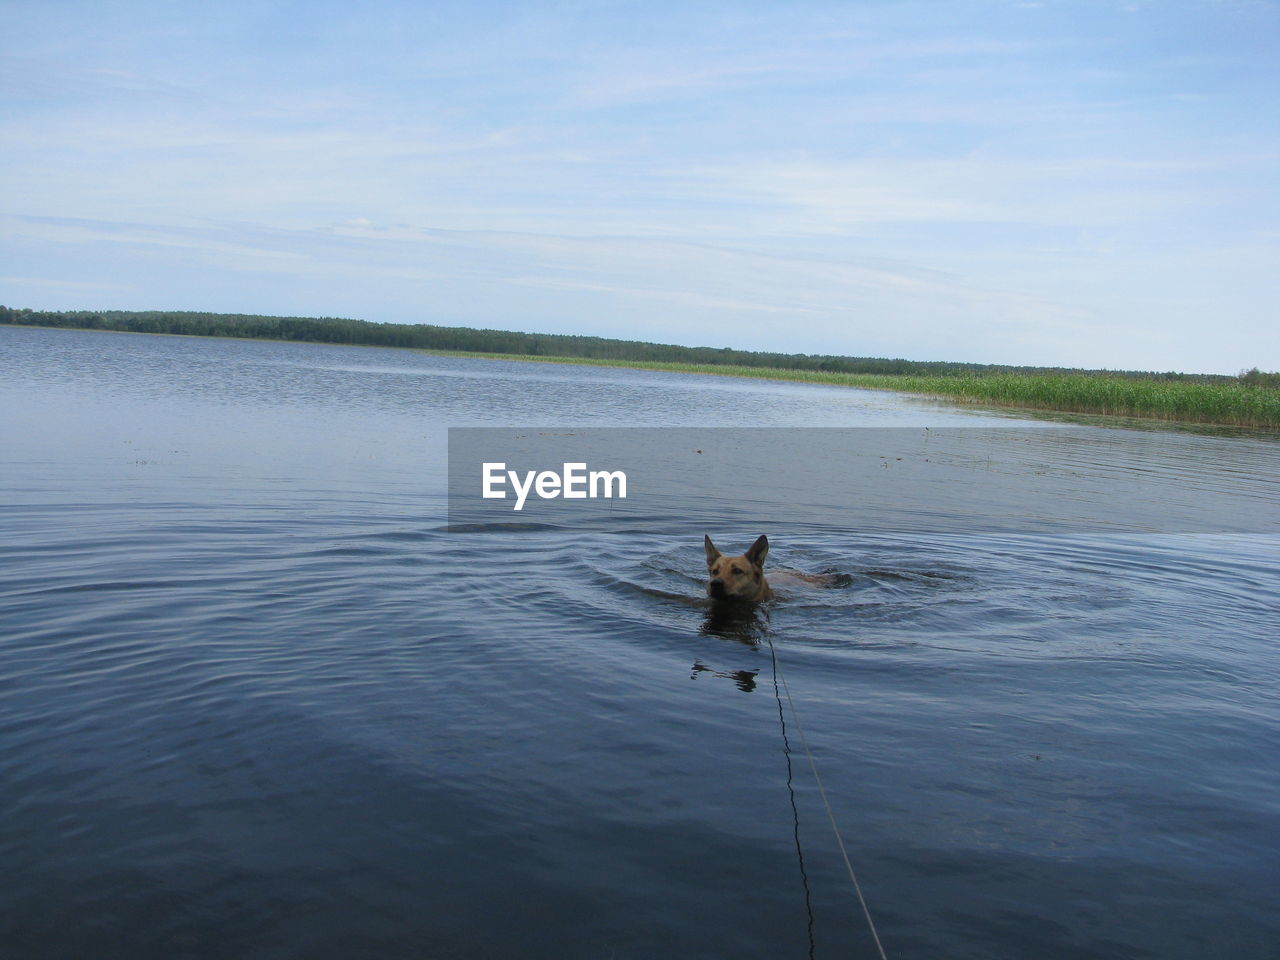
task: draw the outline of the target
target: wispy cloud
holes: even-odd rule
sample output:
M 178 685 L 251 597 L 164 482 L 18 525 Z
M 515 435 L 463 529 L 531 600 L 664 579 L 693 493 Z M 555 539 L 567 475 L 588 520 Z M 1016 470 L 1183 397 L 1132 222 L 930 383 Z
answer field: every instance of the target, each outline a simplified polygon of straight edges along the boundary
M 19 288 L 40 288 L 48 290 L 67 291 L 75 293 L 85 293 L 105 291 L 116 291 L 128 289 L 127 285 L 115 283 L 103 283 L 24 276 L 0 276 L 0 284 L 8 285 Z
M 894 335 L 928 336 L 930 357 L 969 355 L 969 339 L 998 328 L 1015 345 L 1079 335 L 1078 316 L 1070 310 L 1020 294 L 981 288 L 929 269 L 877 260 L 836 262 L 800 256 L 766 255 L 740 249 L 631 237 L 574 237 L 486 231 L 446 231 L 345 224 L 321 231 L 255 230 L 243 227 L 163 228 L 148 225 L 43 219 L 24 221 L 18 233 L 47 250 L 62 246 L 125 247 L 136 268 L 135 282 L 180 262 L 186 271 L 221 273 L 242 282 L 268 273 L 307 282 L 310 294 L 325 297 L 325 314 L 368 316 L 371 304 L 396 319 L 422 319 L 406 292 L 429 289 L 434 300 L 433 318 L 452 317 L 466 303 L 479 325 L 547 329 L 545 318 L 590 315 L 591 321 L 569 329 L 635 337 L 634 316 L 649 315 L 650 329 L 686 340 L 690 324 L 703 324 L 697 342 L 771 349 L 795 349 L 794 324 L 822 331 L 829 345 L 809 350 L 863 354 L 887 351 Z M 515 317 L 509 312 L 511 302 L 524 303 L 525 312 Z

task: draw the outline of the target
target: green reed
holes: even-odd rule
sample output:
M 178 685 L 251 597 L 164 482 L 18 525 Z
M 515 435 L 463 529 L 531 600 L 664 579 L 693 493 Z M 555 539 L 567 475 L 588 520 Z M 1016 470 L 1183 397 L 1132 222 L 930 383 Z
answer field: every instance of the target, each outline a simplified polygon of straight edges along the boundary
M 982 405 L 1247 427 L 1280 427 L 1280 390 L 1241 382 L 1208 383 L 1123 377 L 1104 374 L 1036 374 L 1024 373 L 939 376 L 884 374 L 850 374 L 819 371 L 655 361 L 634 361 L 485 354 L 463 355 L 497 359 L 623 367 L 828 384 L 915 393 Z

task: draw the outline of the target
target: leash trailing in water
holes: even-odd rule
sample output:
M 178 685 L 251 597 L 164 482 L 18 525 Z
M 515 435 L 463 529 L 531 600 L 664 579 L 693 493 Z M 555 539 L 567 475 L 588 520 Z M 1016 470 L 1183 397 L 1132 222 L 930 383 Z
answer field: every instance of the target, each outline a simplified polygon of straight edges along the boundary
M 803 848 L 800 838 L 799 812 L 794 789 L 791 745 L 787 732 L 785 717 L 779 685 L 776 653 L 773 658 L 773 684 L 783 742 L 787 776 L 787 788 L 793 815 L 793 836 L 803 888 L 807 918 L 808 953 L 810 960 L 814 960 L 816 948 L 811 890 L 805 865 Z
M 778 681 L 780 677 L 794 724 L 814 778 L 849 876 L 881 960 L 888 960 L 886 955 L 838 826 L 833 809 L 828 800 L 825 788 L 799 718 L 785 674 L 780 665 L 771 631 L 766 627 L 764 634 L 770 648 L 774 675 L 775 695 L 777 695 Z M 785 722 L 782 728 L 788 751 L 788 771 L 790 774 L 789 743 L 786 739 Z M 779 714 L 782 719 L 781 702 L 779 698 Z M 799 841 L 797 820 L 797 846 Z M 808 891 L 806 875 L 805 884 Z

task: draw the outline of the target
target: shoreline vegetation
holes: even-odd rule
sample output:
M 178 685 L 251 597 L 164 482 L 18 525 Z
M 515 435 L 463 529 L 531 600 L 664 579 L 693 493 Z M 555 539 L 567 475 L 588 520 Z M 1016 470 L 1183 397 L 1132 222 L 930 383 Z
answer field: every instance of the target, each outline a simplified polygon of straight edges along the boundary
M 465 357 L 623 367 L 794 381 L 913 393 L 984 406 L 1162 420 L 1211 425 L 1280 428 L 1280 374 L 1251 370 L 1236 376 L 1158 372 L 1068 369 L 747 351 L 726 348 L 692 347 L 560 334 L 536 334 L 420 324 L 393 324 L 335 318 L 299 318 L 160 311 L 38 311 L 0 306 L 0 324 L 146 333 L 408 348 Z

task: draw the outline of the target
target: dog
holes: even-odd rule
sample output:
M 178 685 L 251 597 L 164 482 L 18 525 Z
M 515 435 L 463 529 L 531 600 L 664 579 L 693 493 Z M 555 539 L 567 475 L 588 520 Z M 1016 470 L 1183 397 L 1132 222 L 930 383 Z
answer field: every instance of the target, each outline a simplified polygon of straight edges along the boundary
M 737 556 L 724 556 L 708 536 L 703 535 L 709 579 L 706 593 L 712 600 L 737 600 L 751 602 L 767 602 L 776 599 L 773 587 L 777 586 L 786 595 L 812 587 L 827 588 L 846 586 L 852 581 L 847 574 L 828 572 L 814 574 L 788 570 L 775 572 L 766 578 L 764 571 L 764 562 L 769 550 L 769 543 L 766 535 L 761 535 L 744 554 Z
M 737 556 L 724 556 L 709 537 L 704 535 L 704 543 L 709 579 L 706 592 L 710 598 L 717 600 L 734 599 L 753 602 L 763 602 L 775 599 L 775 595 L 764 574 L 764 562 L 769 549 L 769 543 L 766 535 L 761 535 L 744 554 Z

